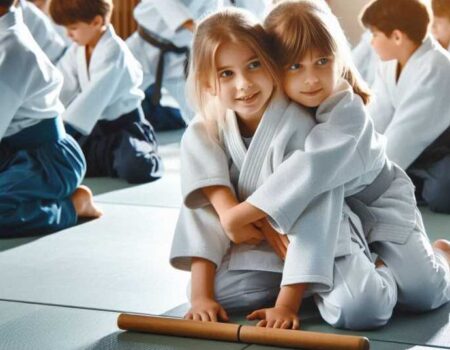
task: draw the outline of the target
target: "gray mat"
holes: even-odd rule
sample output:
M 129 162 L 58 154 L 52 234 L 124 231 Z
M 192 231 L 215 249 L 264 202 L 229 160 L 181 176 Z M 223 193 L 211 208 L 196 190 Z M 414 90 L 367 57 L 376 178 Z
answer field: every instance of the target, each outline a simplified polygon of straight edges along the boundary
M 105 215 L 101 218 L 2 252 L 0 254 L 0 273 L 1 278 L 0 299 L 28 301 L 60 305 L 67 305 L 110 310 L 141 312 L 159 314 L 186 301 L 185 292 L 189 274 L 171 268 L 168 261 L 171 240 L 178 212 L 176 209 L 143 207 L 102 204 Z
M 96 196 L 95 199 L 97 203 L 113 203 L 150 206 L 170 207 L 177 208 L 181 206 L 182 198 L 181 194 L 180 179 L 178 173 L 172 172 L 166 172 L 162 178 L 154 182 L 119 190 L 114 191 Z
M 420 207 L 420 211 L 422 212 L 423 221 L 426 228 L 427 233 L 431 240 L 433 241 L 439 238 L 444 238 L 450 240 L 450 215 L 446 214 L 441 214 L 435 213 L 431 211 L 426 207 Z
M 202 341 L 184 338 L 159 336 L 121 331 L 116 327 L 118 313 L 84 310 L 38 305 L 32 305 L 20 303 L 0 302 L 0 349 L 11 350 L 34 350 L 38 349 L 53 350 L 85 349 L 94 350 L 179 350 L 183 349 L 208 350 L 212 349 L 223 350 L 227 349 L 238 350 L 245 348 L 243 344 L 209 341 Z

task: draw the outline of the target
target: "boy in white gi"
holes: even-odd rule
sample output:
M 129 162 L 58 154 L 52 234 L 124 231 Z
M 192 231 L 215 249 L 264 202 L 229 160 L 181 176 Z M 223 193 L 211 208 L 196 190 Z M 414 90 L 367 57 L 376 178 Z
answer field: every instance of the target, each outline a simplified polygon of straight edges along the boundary
M 50 19 L 35 5 L 25 0 L 18 0 L 18 7 L 23 13 L 23 19 L 33 37 L 38 44 L 53 64 L 56 64 L 65 52 L 67 46 L 64 40 L 55 29 Z
M 430 18 L 429 8 L 424 2 L 417 0 L 378 0 L 369 4 L 361 17 L 362 23 L 373 32 L 372 45 L 382 61 L 373 88 L 375 98 L 368 108 L 377 130 L 387 137 L 387 156 L 410 174 L 417 188 L 416 192 L 434 211 L 450 213 L 450 178 L 449 173 L 450 161 L 448 128 L 450 124 L 450 100 L 447 93 L 450 89 L 450 55 L 428 33 Z
M 98 217 L 101 213 L 93 204 L 91 191 L 86 186 L 79 186 L 87 167 L 81 150 L 73 138 L 65 133 L 60 115 L 64 109 L 58 98 L 62 84 L 62 77 L 33 39 L 22 18 L 22 12 L 13 6 L 14 0 L 0 0 L 0 191 L 0 237 L 12 237 L 50 233 L 74 225 L 79 217 Z
M 116 34 L 110 23 L 112 8 L 112 0 L 77 0 L 71 1 L 55 0 L 50 3 L 49 11 L 56 23 L 63 25 L 67 28 L 68 36 L 75 42 L 57 64 L 64 77 L 64 82 L 61 98 L 67 109 L 63 115 L 67 130 L 74 136 L 81 146 L 87 161 L 87 176 L 106 176 L 122 178 L 131 183 L 143 183 L 158 179 L 162 174 L 162 163 L 157 151 L 157 142 L 151 125 L 145 120 L 140 106 L 143 94 L 139 87 L 142 80 L 142 69 L 125 44 Z
M 276 301 L 270 309 L 254 311 L 248 318 L 265 318 L 258 325 L 279 328 L 299 328 L 298 313 L 305 290 L 316 295 L 320 311 L 325 320 L 334 326 L 348 328 L 369 328 L 386 324 L 397 300 L 395 279 L 386 267 L 376 268 L 368 257 L 360 222 L 344 202 L 344 186 L 338 186 L 318 194 L 310 203 L 293 214 L 290 208 L 279 207 L 280 212 L 288 212 L 291 222 L 282 228 L 290 240 L 284 265 L 274 252 L 280 251 L 276 245 L 278 234 L 271 230 L 266 220 L 236 228 L 227 220 L 227 213 L 238 204 L 236 197 L 243 202 L 261 187 L 293 153 L 304 153 L 306 136 L 314 125 L 310 115 L 305 109 L 287 101 L 281 92 L 277 76 L 278 66 L 272 61 L 268 38 L 257 21 L 242 11 L 223 11 L 201 21 L 194 39 L 193 62 L 190 79 L 194 84 L 191 90 L 196 93 L 196 101 L 202 114 L 190 124 L 183 137 L 181 158 L 183 171 L 182 188 L 185 200 L 176 229 L 171 254 L 171 262 L 175 267 L 192 271 L 191 309 L 185 317 L 207 321 L 227 318 L 225 310 L 256 309 Z M 278 186 L 284 186 L 295 181 L 296 173 L 286 177 L 278 177 Z M 380 168 L 384 165 L 374 161 L 369 167 Z M 265 203 L 270 202 L 273 198 L 265 197 Z M 211 152 L 218 158 L 210 160 Z M 211 151 L 216 144 L 220 150 Z M 263 238 L 268 241 L 257 245 Z
M 450 50 L 450 0 L 432 0 L 431 4 L 432 4 L 433 17 L 432 28 L 432 33 L 435 38 L 441 45 L 445 49 Z

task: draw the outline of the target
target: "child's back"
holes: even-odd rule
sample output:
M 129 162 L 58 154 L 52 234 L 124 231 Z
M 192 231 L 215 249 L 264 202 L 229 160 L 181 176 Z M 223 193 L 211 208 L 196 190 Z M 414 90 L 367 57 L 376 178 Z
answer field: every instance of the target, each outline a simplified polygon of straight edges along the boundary
M 13 9 L 0 16 L 0 84 L 1 88 L 0 101 L 2 116 L 0 123 L 0 236 L 16 236 L 54 232 L 75 224 L 78 216 L 98 217 L 100 213 L 93 205 L 91 192 L 85 187 L 78 187 L 85 172 L 85 160 L 79 147 L 73 139 L 65 133 L 60 116 L 63 108 L 58 98 L 62 82 L 60 74 L 32 38 L 22 19 L 20 11 Z

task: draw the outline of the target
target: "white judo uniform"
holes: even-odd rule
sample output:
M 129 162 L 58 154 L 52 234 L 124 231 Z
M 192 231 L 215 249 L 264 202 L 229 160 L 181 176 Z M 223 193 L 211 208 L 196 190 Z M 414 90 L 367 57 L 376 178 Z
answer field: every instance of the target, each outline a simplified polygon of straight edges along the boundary
M 88 66 L 86 61 L 85 46 L 73 44 L 59 62 L 57 66 L 64 75 L 64 83 L 60 98 L 66 107 L 63 117 L 64 121 L 81 133 L 85 135 L 89 134 L 99 120 L 114 120 L 138 107 L 143 99 L 143 93 L 139 87 L 142 80 L 142 70 L 140 65 L 135 59 L 124 43 L 116 34 L 113 28 L 110 24 L 106 32 L 102 35 L 93 52 Z
M 376 130 L 387 137 L 387 156 L 403 169 L 407 169 L 422 152 L 429 145 L 450 126 L 450 100 L 447 93 L 450 89 L 450 54 L 432 38 L 428 37 L 409 59 L 402 71 L 398 80 L 396 79 L 397 67 L 397 61 L 381 62 L 373 88 L 375 98 L 369 106 L 369 112 L 373 119 Z
M 75 224 L 78 219 L 70 197 L 81 182 L 86 170 L 86 165 L 81 149 L 75 141 L 65 133 L 60 116 L 64 109 L 59 99 L 59 95 L 63 81 L 61 75 L 35 41 L 22 19 L 22 11 L 12 7 L 9 13 L 0 16 L 0 179 L 0 237 L 15 237 L 53 232 Z
M 348 84 L 344 83 L 340 91 L 323 102 L 316 111 L 315 117 L 318 124 L 307 137 L 305 144 L 305 152 L 297 152 L 277 168 L 272 177 L 267 179 L 246 201 L 266 212 L 283 232 L 287 232 L 299 210 L 303 210 L 320 192 L 340 186 L 344 186 L 345 194 L 351 207 L 361 218 L 367 240 L 372 250 L 380 256 L 394 276 L 398 287 L 398 304 L 406 309 L 417 311 L 433 309 L 450 300 L 450 271 L 442 254 L 438 252 L 434 253 L 425 231 L 420 213 L 416 205 L 413 184 L 404 171 L 394 164 L 386 176 L 386 166 L 390 164 L 385 155 L 385 138 L 377 133 L 359 97 L 355 95 Z M 280 186 L 278 178 L 290 178 L 295 179 L 292 186 Z
M 88 65 L 86 58 L 86 47 L 73 44 L 59 61 L 57 66 L 64 75 L 64 83 L 60 98 L 66 107 L 63 118 L 69 132 L 73 134 L 82 147 L 88 163 L 88 176 L 107 176 L 123 178 L 130 182 L 137 183 L 153 181 L 162 175 L 162 163 L 157 151 L 157 144 L 154 132 L 143 116 L 141 105 L 144 94 L 140 88 L 143 73 L 139 62 L 135 59 L 123 40 L 116 35 L 112 25 L 108 25 L 107 29 L 103 34 L 94 49 Z
M 247 151 L 240 135 L 234 113 L 228 112 L 223 130 L 224 150 L 208 138 L 204 123 L 200 120 L 194 120 L 183 137 L 181 158 L 183 171 L 182 190 L 185 201 L 178 221 L 171 252 L 171 263 L 177 268 L 189 270 L 191 257 L 202 257 L 215 263 L 218 267 L 216 282 L 216 299 L 227 308 L 256 307 L 275 298 L 279 290 L 279 284 L 310 283 L 310 292 L 319 295 L 316 299 L 321 313 L 325 320 L 334 326 L 348 328 L 368 328 L 382 325 L 389 319 L 396 301 L 396 288 L 394 278 L 386 268 L 375 269 L 365 252 L 359 220 L 344 203 L 344 186 L 337 186 L 317 193 L 307 206 L 292 210 L 288 207 L 275 206 L 274 211 L 267 211 L 272 220 L 281 231 L 289 235 L 290 243 L 284 266 L 267 243 L 256 246 L 231 244 L 222 229 L 216 214 L 203 195 L 201 189 L 206 186 L 221 185 L 235 189 L 240 201 L 251 198 L 268 179 L 276 179 L 270 175 L 293 155 L 304 154 L 306 136 L 314 125 L 310 116 L 304 109 L 283 99 L 275 99 L 265 113 Z M 297 181 L 297 174 L 291 172 L 289 176 L 278 177 L 277 185 L 288 197 L 289 187 L 295 193 L 292 183 Z M 273 201 L 280 203 L 275 192 L 268 196 L 261 195 L 257 197 L 266 204 Z M 361 292 L 361 284 L 367 287 L 367 291 Z M 282 219 L 276 214 L 287 214 Z M 298 167 L 307 166 L 299 162 Z M 268 205 L 262 205 L 263 211 Z
M 19 7 L 22 11 L 25 24 L 26 24 L 35 40 L 48 57 L 53 64 L 56 64 L 59 59 L 60 59 L 66 50 L 67 44 L 57 31 L 56 31 L 52 22 L 43 12 L 32 3 L 25 0 L 19 0 Z
M 377 67 L 380 61 L 378 56 L 372 47 L 371 42 L 372 34 L 368 30 L 363 33 L 360 41 L 352 50 L 352 57 L 356 67 L 361 75 L 368 85 L 368 86 L 372 86 L 375 80 L 376 75 Z

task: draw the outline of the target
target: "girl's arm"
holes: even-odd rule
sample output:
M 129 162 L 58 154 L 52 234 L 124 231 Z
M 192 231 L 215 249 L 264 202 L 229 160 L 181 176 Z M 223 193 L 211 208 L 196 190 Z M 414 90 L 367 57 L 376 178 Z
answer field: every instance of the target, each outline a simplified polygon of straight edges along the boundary
M 299 329 L 300 322 L 299 319 L 298 314 L 302 301 L 304 293 L 309 285 L 305 283 L 282 286 L 274 307 L 270 308 L 256 310 L 247 316 L 248 320 L 260 319 L 256 326 L 263 327 L 272 328 L 295 329 Z
M 199 258 L 193 258 L 191 268 L 191 308 L 183 318 L 188 319 L 209 322 L 207 321 L 216 322 L 220 320 L 224 321 L 228 321 L 228 315 L 221 305 L 215 300 L 214 293 L 215 272 L 216 268 L 215 264 L 205 259 Z
M 228 213 L 234 208 L 240 206 L 233 192 L 227 186 L 209 186 L 202 189 L 205 196 L 213 206 L 220 219 L 220 221 L 224 230 L 231 241 L 237 244 L 243 243 L 252 244 L 259 244 L 263 238 L 262 233 L 253 225 L 239 223 L 233 222 L 232 226 L 228 221 Z

